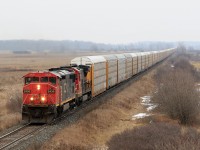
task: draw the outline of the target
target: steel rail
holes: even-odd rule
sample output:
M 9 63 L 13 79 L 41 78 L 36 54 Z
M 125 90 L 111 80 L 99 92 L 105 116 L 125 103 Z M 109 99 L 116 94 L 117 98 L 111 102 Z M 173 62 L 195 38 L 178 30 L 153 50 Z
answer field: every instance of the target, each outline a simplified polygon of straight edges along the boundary
M 12 145 L 25 138 L 26 137 L 31 136 L 29 135 L 33 135 L 31 134 L 37 131 L 46 127 L 46 125 L 43 127 L 40 126 L 35 129 L 33 129 L 29 132 L 21 135 L 22 134 L 18 135 L 16 134 L 20 131 L 24 131 L 21 129 L 25 129 L 24 130 L 28 127 L 30 126 L 28 125 L 22 127 L 18 130 L 16 130 L 12 132 L 9 133 L 11 134 L 7 134 L 4 136 L 2 136 L 2 138 L 0 142 L 1 145 L 2 139 L 4 139 L 8 138 L 9 141 L 9 136 L 14 135 L 15 136 L 19 136 L 19 137 L 15 139 L 8 143 L 4 144 L 2 144 L 4 145 L 0 147 L 0 150 L 4 149 Z

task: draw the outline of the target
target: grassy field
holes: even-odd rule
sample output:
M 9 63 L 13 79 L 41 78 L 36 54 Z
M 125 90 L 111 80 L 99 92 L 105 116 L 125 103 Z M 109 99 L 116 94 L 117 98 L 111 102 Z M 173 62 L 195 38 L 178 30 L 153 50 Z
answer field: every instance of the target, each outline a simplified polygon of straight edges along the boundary
M 200 68 L 200 61 L 192 61 L 190 62 L 199 72 Z
M 0 131 L 11 126 L 20 122 L 21 120 L 21 110 L 22 94 L 23 80 L 22 76 L 31 71 L 44 70 L 52 67 L 56 67 L 70 64 L 70 60 L 74 58 L 74 57 L 86 55 L 98 55 L 97 53 L 91 52 L 81 52 L 79 53 L 75 53 L 53 54 L 43 53 L 25 54 L 27 55 L 19 54 L 1 53 L 0 56 L 0 101 L 1 99 L 0 107 L 1 111 L 0 112 Z

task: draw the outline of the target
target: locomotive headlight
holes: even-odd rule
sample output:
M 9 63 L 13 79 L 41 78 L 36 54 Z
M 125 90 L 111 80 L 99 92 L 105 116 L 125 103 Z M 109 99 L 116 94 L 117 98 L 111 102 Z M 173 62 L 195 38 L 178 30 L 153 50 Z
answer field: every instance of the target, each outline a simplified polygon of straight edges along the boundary
M 40 90 L 41 86 L 39 85 L 37 85 L 37 90 Z
M 44 103 L 45 99 L 45 97 L 41 97 L 41 102 Z
M 35 98 L 31 97 L 30 100 L 33 101 L 34 99 Z

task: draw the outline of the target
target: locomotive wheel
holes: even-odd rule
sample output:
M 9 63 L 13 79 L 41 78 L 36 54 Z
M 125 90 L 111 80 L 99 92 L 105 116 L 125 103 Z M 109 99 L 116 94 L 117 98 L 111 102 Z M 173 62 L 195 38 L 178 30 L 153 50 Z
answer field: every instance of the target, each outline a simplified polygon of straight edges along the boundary
M 92 98 L 92 97 L 91 93 L 88 93 L 87 97 L 88 96 L 87 100 L 91 100 Z
M 83 100 L 83 99 L 82 95 L 81 97 L 77 98 L 75 102 L 77 106 L 80 106 Z
M 57 109 L 58 116 L 60 116 L 63 112 L 63 106 L 58 106 Z
M 69 110 L 74 109 L 75 105 L 76 107 L 74 100 L 73 102 L 69 102 L 69 109 L 71 109 Z

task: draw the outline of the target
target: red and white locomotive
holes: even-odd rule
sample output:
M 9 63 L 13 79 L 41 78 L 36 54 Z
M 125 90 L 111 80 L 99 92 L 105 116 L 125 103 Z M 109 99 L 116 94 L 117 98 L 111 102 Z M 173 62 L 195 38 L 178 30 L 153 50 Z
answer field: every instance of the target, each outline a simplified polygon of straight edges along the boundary
M 90 71 L 88 66 L 79 65 L 81 66 L 66 66 L 58 68 L 52 68 L 47 71 L 35 72 L 29 73 L 24 76 L 23 98 L 22 115 L 22 120 L 25 120 L 29 122 L 48 122 L 57 116 L 62 113 L 64 108 L 74 107 L 76 105 L 80 105 L 83 100 L 83 96 L 87 94 L 90 99 L 91 95 L 91 86 L 90 81 L 87 76 Z

